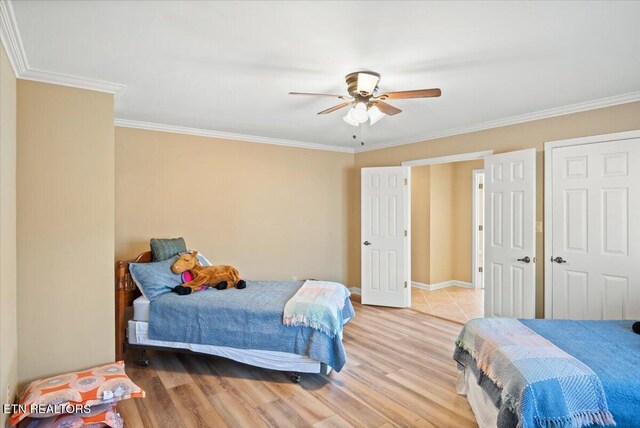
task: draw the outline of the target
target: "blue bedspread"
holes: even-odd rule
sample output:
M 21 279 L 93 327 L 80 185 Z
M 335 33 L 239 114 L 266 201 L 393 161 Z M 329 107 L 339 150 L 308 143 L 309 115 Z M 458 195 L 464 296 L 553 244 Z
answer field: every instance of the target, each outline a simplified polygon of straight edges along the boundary
M 609 409 L 613 416 L 618 428 L 640 427 L 640 335 L 634 333 L 631 328 L 633 321 L 583 321 L 561 320 L 519 320 L 525 325 L 563 350 L 581 361 L 592 369 L 600 379 L 605 391 Z
M 166 293 L 150 303 L 149 326 L 149 339 L 168 341 L 223 346 L 244 349 L 253 349 L 286 352 L 307 356 L 330 366 L 337 371 L 341 370 L 346 362 L 346 355 L 341 338 L 341 334 L 332 338 L 325 334 L 307 327 L 291 327 L 283 325 L 282 320 L 285 304 L 302 285 L 303 281 L 247 281 L 247 287 L 241 290 L 234 288 L 223 290 L 210 289 L 185 296 L 180 296 L 174 293 Z M 341 319 L 348 319 L 355 315 L 351 301 L 347 298 L 341 315 Z
M 586 365 L 516 319 L 510 318 L 479 318 L 470 321 L 465 325 L 456 342 L 454 357 L 462 366 L 470 368 L 475 373 L 479 371 L 499 388 L 499 395 L 491 397 L 499 409 L 497 427 L 510 428 L 514 426 L 528 428 L 581 428 L 597 424 L 603 426 L 613 424 L 613 417 L 608 408 L 603 385 L 597 375 Z M 478 376 L 481 386 L 483 376 Z M 517 415 L 515 424 L 512 415 Z

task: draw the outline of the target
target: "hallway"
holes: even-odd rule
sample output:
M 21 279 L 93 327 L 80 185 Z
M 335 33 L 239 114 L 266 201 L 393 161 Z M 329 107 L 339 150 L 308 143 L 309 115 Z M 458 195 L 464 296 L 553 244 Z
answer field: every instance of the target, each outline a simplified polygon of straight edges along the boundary
M 483 317 L 484 310 L 483 305 L 483 301 L 484 289 L 472 289 L 455 286 L 453 286 L 436 290 L 430 291 L 412 287 L 412 303 L 411 308 L 421 312 L 447 319 L 460 323 L 465 323 L 469 320 L 474 318 Z

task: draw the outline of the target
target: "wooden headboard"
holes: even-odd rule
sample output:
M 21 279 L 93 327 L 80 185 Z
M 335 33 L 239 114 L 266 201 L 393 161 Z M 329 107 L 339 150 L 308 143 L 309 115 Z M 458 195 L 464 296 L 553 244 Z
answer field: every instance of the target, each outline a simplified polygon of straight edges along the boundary
M 124 359 L 126 337 L 127 321 L 125 315 L 125 310 L 132 305 L 134 300 L 141 295 L 141 294 L 134 282 L 129 271 L 129 263 L 133 262 L 138 263 L 148 263 L 152 261 L 152 256 L 150 250 L 137 256 L 134 260 L 122 261 L 116 261 L 115 272 L 115 347 L 116 362 Z

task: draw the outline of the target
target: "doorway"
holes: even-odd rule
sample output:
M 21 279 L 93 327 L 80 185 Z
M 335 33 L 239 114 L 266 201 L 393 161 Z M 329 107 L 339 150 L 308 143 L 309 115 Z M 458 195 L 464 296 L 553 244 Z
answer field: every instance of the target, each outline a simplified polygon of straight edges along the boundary
M 456 321 L 466 322 L 469 318 L 452 294 L 467 288 L 478 294 L 483 294 L 484 306 L 481 316 L 499 316 L 531 318 L 535 315 L 536 211 L 536 149 L 527 149 L 494 155 L 492 151 L 479 152 L 402 162 L 401 167 L 371 167 L 362 169 L 361 198 L 361 231 L 362 245 L 361 260 L 362 304 L 403 307 L 412 307 L 412 296 L 425 298 L 421 303 L 426 312 L 440 316 L 441 305 L 435 301 L 431 302 L 428 297 L 444 289 L 447 306 L 461 315 Z M 481 168 L 485 170 L 484 192 L 483 259 L 483 289 L 472 287 L 472 249 L 469 238 L 467 247 L 458 244 L 457 237 L 471 238 L 472 215 L 470 207 L 463 222 L 452 227 L 431 227 L 432 217 L 442 218 L 450 223 L 463 212 L 461 206 L 447 203 L 447 198 L 459 198 L 462 192 L 452 187 L 446 191 L 437 193 L 446 197 L 432 205 L 430 194 L 429 204 L 437 207 L 424 216 L 414 215 L 412 178 L 418 167 L 462 162 L 470 160 L 482 160 Z M 414 229 L 413 222 L 416 218 L 422 220 L 429 218 L 428 237 L 428 264 L 412 247 L 414 237 L 422 239 Z M 439 271 L 454 272 L 453 279 L 443 280 L 433 273 L 432 265 Z M 412 274 L 413 263 L 418 267 L 421 263 L 427 275 L 421 282 L 416 269 Z M 460 281 L 458 265 L 469 279 Z M 448 187 L 430 184 L 429 191 Z M 465 185 L 461 188 L 473 194 L 471 186 Z M 462 199 L 464 203 L 470 205 L 471 196 Z M 451 206 L 457 207 L 443 216 Z M 467 258 L 468 265 L 458 262 Z M 434 263 L 433 259 L 442 259 L 440 263 Z
M 483 242 L 482 235 L 484 212 L 482 203 L 478 204 L 478 195 L 484 164 L 482 159 L 414 166 L 411 170 L 411 260 L 412 309 L 463 323 L 471 319 L 484 316 L 483 282 L 478 284 L 477 270 L 483 266 L 481 246 Z

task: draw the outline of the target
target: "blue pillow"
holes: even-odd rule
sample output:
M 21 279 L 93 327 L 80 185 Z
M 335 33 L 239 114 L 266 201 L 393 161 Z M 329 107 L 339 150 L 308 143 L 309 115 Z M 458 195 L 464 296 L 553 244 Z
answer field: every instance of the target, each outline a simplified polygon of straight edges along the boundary
M 161 295 L 172 291 L 174 287 L 182 284 L 181 274 L 174 274 L 171 270 L 171 266 L 179 259 L 178 255 L 164 261 L 148 263 L 129 263 L 129 270 L 134 281 L 143 294 L 149 301 L 153 301 Z

